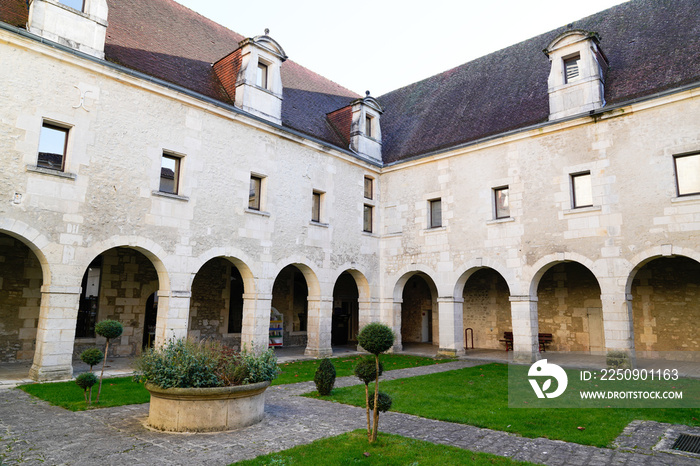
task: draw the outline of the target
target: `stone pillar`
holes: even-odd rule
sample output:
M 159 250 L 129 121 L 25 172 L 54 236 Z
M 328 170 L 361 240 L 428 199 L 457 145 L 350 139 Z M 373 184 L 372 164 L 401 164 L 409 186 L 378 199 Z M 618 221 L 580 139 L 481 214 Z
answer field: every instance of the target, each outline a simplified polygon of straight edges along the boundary
M 44 285 L 41 289 L 42 294 L 36 340 L 36 348 L 32 367 L 29 372 L 30 378 L 37 381 L 45 381 L 69 379 L 72 377 L 72 359 L 81 288 L 50 285 Z
M 262 294 L 246 293 L 242 295 L 244 300 L 243 309 L 243 315 L 241 341 L 241 350 L 244 347 L 257 353 L 267 350 L 269 346 L 269 337 L 270 319 L 272 294 Z
M 402 351 L 401 328 L 402 300 L 397 301 L 393 299 L 382 299 L 380 302 L 380 322 L 381 322 L 387 325 L 394 331 L 395 337 L 394 345 L 388 352 L 398 352 Z
M 523 296 L 510 296 L 512 325 L 513 329 L 513 337 L 514 361 L 525 363 L 531 363 L 540 359 L 538 335 L 538 322 L 537 297 Z
M 634 366 L 635 362 L 635 349 L 633 323 L 632 294 L 620 293 L 615 293 L 601 294 L 602 309 L 606 351 L 609 356 L 611 352 L 620 352 L 625 353 L 630 360 L 631 365 Z
M 158 290 L 158 310 L 156 324 L 155 347 L 161 346 L 171 338 L 178 339 L 187 337 L 190 307 L 191 291 L 178 291 Z
M 464 355 L 463 324 L 463 299 L 456 299 L 453 297 L 439 297 L 437 300 L 439 317 L 438 321 L 439 331 L 439 342 L 438 355 L 453 357 Z
M 332 322 L 333 297 L 308 297 L 307 337 L 307 346 L 304 355 L 319 358 L 332 356 L 331 338 Z
M 359 318 L 358 327 L 358 331 L 362 329 L 366 325 L 374 321 L 373 315 L 372 300 L 370 299 L 363 300 L 359 298 L 358 303 L 358 320 Z

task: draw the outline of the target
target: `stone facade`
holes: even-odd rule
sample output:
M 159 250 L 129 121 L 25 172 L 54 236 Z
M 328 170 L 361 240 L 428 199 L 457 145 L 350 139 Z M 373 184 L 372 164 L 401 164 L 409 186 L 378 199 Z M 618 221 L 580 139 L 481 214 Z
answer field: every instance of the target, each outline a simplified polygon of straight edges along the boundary
M 476 347 L 500 349 L 503 332 L 513 331 L 515 356 L 524 362 L 540 358 L 537 333 L 553 333 L 550 350 L 600 352 L 619 350 L 670 358 L 668 352 L 697 350 L 700 339 L 687 323 L 696 320 L 700 302 L 697 279 L 700 256 L 700 194 L 678 196 L 673 156 L 700 152 L 700 97 L 697 87 L 676 88 L 650 97 L 445 148 L 395 163 L 382 163 L 377 154 L 384 147 L 379 140 L 361 154 L 284 126 L 285 111 L 279 123 L 170 85 L 7 28 L 0 28 L 0 62 L 14 73 L 3 77 L 13 94 L 0 111 L 1 192 L 6 202 L 0 204 L 0 353 L 3 362 L 33 359 L 32 378 L 61 379 L 72 375 L 72 357 L 82 346 L 103 343 L 90 335 L 75 337 L 86 272 L 96 258 L 102 258 L 98 318 L 116 318 L 126 324 L 124 336 L 113 346 L 114 356 L 138 355 L 144 345 L 149 306 L 157 306 L 153 344 L 188 335 L 260 350 L 268 346 L 271 307 L 284 314 L 284 346 L 305 346 L 307 354 L 320 357 L 332 354 L 333 331 L 346 332 L 348 342 L 365 323 L 381 320 L 395 329 L 397 352 L 405 342 L 432 342 L 443 355 L 463 354 L 465 327 L 473 328 Z M 36 167 L 41 131 L 46 124 L 64 129 L 68 136 L 63 171 Z M 161 190 L 163 154 L 177 160 L 178 174 L 171 193 Z M 589 205 L 576 205 L 574 178 L 583 175 L 589 184 Z M 508 215 L 496 216 L 494 190 L 508 188 Z M 381 98 L 373 101 L 374 137 L 391 138 L 379 128 Z M 351 122 L 350 131 L 367 132 L 367 109 Z M 259 181 L 259 205 L 251 205 L 251 176 Z M 241 314 L 240 332 L 231 332 L 230 316 Z M 367 208 L 372 207 L 371 232 L 362 221 Z M 365 179 L 373 180 L 372 195 L 365 193 Z M 242 283 L 232 292 L 234 278 Z

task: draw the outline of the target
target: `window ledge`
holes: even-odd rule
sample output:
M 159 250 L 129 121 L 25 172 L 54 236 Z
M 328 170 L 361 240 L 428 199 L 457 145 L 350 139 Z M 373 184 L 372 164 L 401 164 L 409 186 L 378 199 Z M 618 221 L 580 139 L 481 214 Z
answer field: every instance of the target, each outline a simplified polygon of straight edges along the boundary
M 245 212 L 246 213 L 256 215 L 264 217 L 270 217 L 271 215 L 269 212 L 258 210 L 247 208 L 246 207 Z
M 363 236 L 374 238 L 379 238 L 379 235 L 373 232 L 363 231 L 362 232 Z
M 329 226 L 329 224 L 328 223 L 324 223 L 318 222 L 312 220 L 312 221 L 309 222 L 309 224 L 315 226 L 324 228 L 328 228 Z
M 383 238 L 401 237 L 403 234 L 402 230 L 398 232 L 393 232 L 384 234 L 382 237 Z
M 159 191 L 152 191 L 152 195 L 181 201 L 188 202 L 189 198 L 185 196 L 178 195 Z
M 671 201 L 672 203 L 683 202 L 691 202 L 696 201 L 694 202 L 700 201 L 700 193 L 696 194 L 694 194 L 684 195 L 672 198 L 671 197 Z
M 77 175 L 73 173 L 61 171 L 40 167 L 33 165 L 27 165 L 25 170 L 32 172 L 37 173 L 54 176 L 62 178 L 75 180 L 77 177 Z
M 512 217 L 505 217 L 503 218 L 493 219 L 486 222 L 487 225 L 497 224 L 513 222 L 516 220 Z
M 445 232 L 447 228 L 445 227 L 447 226 L 442 226 L 438 227 L 427 228 L 423 231 L 426 233 L 430 233 Z
M 593 212 L 601 211 L 603 207 L 599 206 L 587 206 L 589 207 L 585 207 L 575 208 L 562 211 L 564 215 Z

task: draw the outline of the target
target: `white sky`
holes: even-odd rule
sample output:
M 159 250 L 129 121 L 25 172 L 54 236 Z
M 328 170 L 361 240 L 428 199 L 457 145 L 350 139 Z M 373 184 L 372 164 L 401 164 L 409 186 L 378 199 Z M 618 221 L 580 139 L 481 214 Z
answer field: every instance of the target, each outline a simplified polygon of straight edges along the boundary
M 280 43 L 290 59 L 362 95 L 366 89 L 376 96 L 431 76 L 492 52 L 564 25 L 625 1 L 621 0 L 431 0 L 354 0 L 339 2 L 328 0 L 175 0 L 180 3 L 246 37 L 252 37 L 263 33 L 265 28 L 270 28 L 270 36 Z

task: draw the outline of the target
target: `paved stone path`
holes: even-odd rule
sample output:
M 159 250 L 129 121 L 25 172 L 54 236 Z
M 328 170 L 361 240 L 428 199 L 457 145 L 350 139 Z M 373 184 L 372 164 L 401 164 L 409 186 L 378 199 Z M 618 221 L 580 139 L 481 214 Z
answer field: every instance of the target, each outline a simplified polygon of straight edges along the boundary
M 204 434 L 166 434 L 150 430 L 144 426 L 149 405 L 135 405 L 73 413 L 37 400 L 18 390 L 0 390 L 0 459 L 5 454 L 4 464 L 29 464 L 72 465 L 93 464 L 166 465 L 226 464 L 365 427 L 364 409 L 296 396 L 314 389 L 312 381 L 290 385 L 276 386 L 268 389 L 265 419 L 262 423 L 236 432 Z M 632 423 L 621 437 L 618 449 L 603 449 L 544 439 L 528 439 L 498 431 L 427 419 L 399 413 L 384 413 L 381 419 L 380 430 L 414 438 L 551 465 L 700 465 L 700 460 L 652 450 L 650 442 L 658 442 L 658 436 L 672 427 L 657 423 Z M 457 369 L 483 363 L 479 361 L 459 361 L 450 363 L 386 372 L 384 379 L 393 379 Z M 337 380 L 337 386 L 355 385 L 358 381 L 350 376 Z

